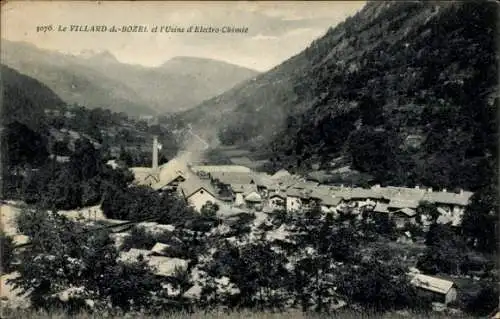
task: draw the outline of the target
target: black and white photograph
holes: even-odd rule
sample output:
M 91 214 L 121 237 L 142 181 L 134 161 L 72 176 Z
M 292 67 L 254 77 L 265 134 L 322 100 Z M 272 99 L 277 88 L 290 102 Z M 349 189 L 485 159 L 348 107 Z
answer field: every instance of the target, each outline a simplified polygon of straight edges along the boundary
M 499 48 L 499 4 L 495 1 L 1 1 L 0 200 L 0 317 L 11 319 L 52 318 L 290 319 L 363 318 L 500 318 L 499 273 Z

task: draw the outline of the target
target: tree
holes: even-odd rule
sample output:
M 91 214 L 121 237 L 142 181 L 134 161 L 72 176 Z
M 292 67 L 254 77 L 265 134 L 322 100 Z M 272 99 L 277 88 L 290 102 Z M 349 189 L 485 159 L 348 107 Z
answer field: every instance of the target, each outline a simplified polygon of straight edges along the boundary
M 202 207 L 200 211 L 201 215 L 204 217 L 212 218 L 216 218 L 217 211 L 219 210 L 219 206 L 217 203 L 213 203 L 209 201 L 205 204 Z
M 428 246 L 425 251 L 423 256 L 418 259 L 417 267 L 429 273 L 434 274 L 441 272 L 451 274 L 461 274 L 463 269 L 467 248 L 463 239 L 453 231 L 450 225 L 432 224 L 426 236 L 426 243 Z
M 70 168 L 72 173 L 80 180 L 86 180 L 91 178 L 99 174 L 102 170 L 102 164 L 100 155 L 88 139 L 78 139 L 75 143 L 75 149 L 74 153 L 70 157 Z
M 119 159 L 123 162 L 128 166 L 130 166 L 134 165 L 134 159 L 131 154 L 131 153 L 126 150 L 125 149 L 122 145 L 120 148 L 120 150 Z
M 473 246 L 482 251 L 497 251 L 498 247 L 499 233 L 499 208 L 498 191 L 495 184 L 491 184 L 481 189 L 472 196 L 470 204 L 466 208 L 462 222 L 463 233 L 469 240 Z
M 117 261 L 118 254 L 107 231 L 95 231 L 87 232 L 79 225 L 54 212 L 45 212 L 38 226 L 31 230 L 31 247 L 22 254 L 19 270 L 21 276 L 10 281 L 17 287 L 29 294 L 32 304 L 36 308 L 48 308 L 61 305 L 61 293 L 73 291 L 73 307 L 68 310 L 76 311 L 86 303 L 77 301 L 90 300 L 99 308 L 106 307 L 107 303 L 124 310 L 139 310 L 144 307 L 151 305 L 155 291 L 160 290 L 160 283 L 153 274 L 151 269 L 143 262 L 139 261 L 128 264 Z
M 466 311 L 471 314 L 477 316 L 488 316 L 493 311 L 497 308 L 498 304 L 499 296 L 499 291 L 497 283 L 488 283 L 483 286 L 477 295 L 467 302 L 466 307 Z
M 433 203 L 426 201 L 422 201 L 417 208 L 417 213 L 416 220 L 419 224 L 423 225 L 425 220 L 423 219 L 428 220 L 432 223 L 436 223 L 437 220 L 440 215 L 439 211 L 437 210 L 437 206 Z
M 362 263 L 355 271 L 348 271 L 343 275 L 339 281 L 339 291 L 349 297 L 352 301 L 360 303 L 367 308 L 382 312 L 384 311 L 413 308 L 421 310 L 429 307 L 430 303 L 425 302 L 418 297 L 416 289 L 409 281 L 404 268 L 395 263 L 387 264 L 372 259 Z
M 353 167 L 363 172 L 370 172 L 379 179 L 383 180 L 387 180 L 388 176 L 387 177 L 388 172 L 393 172 L 395 167 L 394 164 L 395 156 L 394 151 L 391 145 L 391 136 L 386 131 L 376 131 L 374 128 L 366 127 L 351 133 L 347 142 L 347 146 L 352 157 L 353 161 Z
M 2 274 L 10 272 L 12 269 L 12 263 L 14 259 L 14 244 L 12 238 L 13 237 L 8 236 L 2 231 L 0 231 L 0 238 L 1 266 L 1 272 Z
M 16 121 L 14 121 L 6 126 L 2 132 L 2 158 L 3 164 L 7 166 L 21 166 L 25 164 L 36 165 L 42 164 L 48 156 L 46 139 L 40 134 L 32 130 L 25 125 Z
M 67 156 L 71 155 L 71 150 L 69 149 L 68 144 L 64 141 L 55 141 L 53 145 L 52 146 L 52 153 L 56 155 L 63 156 Z

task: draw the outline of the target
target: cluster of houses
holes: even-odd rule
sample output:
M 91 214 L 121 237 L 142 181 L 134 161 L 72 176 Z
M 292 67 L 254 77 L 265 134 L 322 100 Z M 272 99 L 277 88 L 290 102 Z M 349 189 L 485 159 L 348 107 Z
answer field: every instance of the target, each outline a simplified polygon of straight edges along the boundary
M 367 188 L 323 185 L 289 173 L 285 170 L 281 170 L 272 175 L 253 171 L 249 168 L 239 165 L 206 165 L 194 166 L 175 158 L 161 166 L 157 165 L 157 157 L 153 155 L 153 167 L 132 167 L 136 183 L 150 186 L 154 189 L 163 192 L 177 192 L 196 210 L 200 211 L 207 202 L 216 203 L 223 209 L 241 208 L 269 213 L 274 211 L 303 212 L 316 208 L 333 214 L 348 213 L 361 217 L 363 212 L 370 212 L 387 215 L 393 219 L 398 227 L 403 227 L 406 223 L 416 223 L 417 209 L 424 201 L 435 205 L 439 213 L 437 223 L 449 223 L 454 226 L 460 225 L 462 216 L 473 193 L 466 191 L 450 192 L 445 189 L 438 191 L 432 189 L 399 187 L 382 187 L 378 185 Z M 430 216 L 419 215 L 420 223 L 430 222 Z
M 325 185 L 291 174 L 285 170 L 281 170 L 272 175 L 253 171 L 247 167 L 239 165 L 191 165 L 180 158 L 175 158 L 161 166 L 157 164 L 156 146 L 154 146 L 152 167 L 137 167 L 131 168 L 137 184 L 150 186 L 157 191 L 179 193 L 196 211 L 201 211 L 202 207 L 209 202 L 218 204 L 220 210 L 243 209 L 247 211 L 259 211 L 269 213 L 276 211 L 303 212 L 314 209 L 319 209 L 324 213 L 340 214 L 344 213 L 353 214 L 361 218 L 365 213 L 383 214 L 394 220 L 397 227 L 403 227 L 408 223 L 415 223 L 418 215 L 423 226 L 431 222 L 431 217 L 424 214 L 419 214 L 417 208 L 425 202 L 434 204 L 437 214 L 437 222 L 459 226 L 464 212 L 473 193 L 466 191 L 454 192 L 417 187 L 384 187 L 377 185 L 368 188 Z M 444 305 L 456 300 L 456 287 L 452 281 L 425 275 L 417 272 L 410 274 L 412 284 L 426 292 L 432 293 Z M 165 258 L 157 248 L 143 254 L 151 257 L 152 262 Z M 165 270 L 165 274 L 172 272 L 170 268 Z M 131 254 L 140 252 L 132 250 Z M 159 247 L 162 251 L 166 247 Z

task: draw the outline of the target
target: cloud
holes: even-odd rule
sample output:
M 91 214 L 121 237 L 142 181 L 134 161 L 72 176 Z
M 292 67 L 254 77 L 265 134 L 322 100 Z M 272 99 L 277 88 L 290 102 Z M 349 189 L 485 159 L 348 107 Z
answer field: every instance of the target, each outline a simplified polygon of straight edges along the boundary
M 196 56 L 217 59 L 263 71 L 273 67 L 299 52 L 332 27 L 360 9 L 365 3 L 356 1 L 348 2 L 223 2 L 208 1 L 200 5 L 194 2 L 173 2 L 146 1 L 141 3 L 133 2 L 55 2 L 8 2 L 3 6 L 1 24 L 2 37 L 14 41 L 23 41 L 32 43 L 41 48 L 76 54 L 84 50 L 109 51 L 122 62 L 152 66 L 156 66 L 175 56 Z M 137 33 L 93 33 L 35 32 L 38 25 L 51 25 L 55 26 L 60 25 L 124 25 L 137 24 L 150 26 L 155 25 L 187 28 L 192 25 L 248 27 L 248 33 L 237 34 Z
M 260 33 L 250 39 L 255 40 L 275 40 L 280 39 L 277 36 L 265 35 L 260 34 Z

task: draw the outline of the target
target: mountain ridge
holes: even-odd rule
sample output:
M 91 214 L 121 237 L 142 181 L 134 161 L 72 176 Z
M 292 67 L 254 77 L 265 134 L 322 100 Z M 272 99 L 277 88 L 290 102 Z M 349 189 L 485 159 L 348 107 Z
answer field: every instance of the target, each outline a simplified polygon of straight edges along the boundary
M 377 181 L 395 184 L 421 184 L 430 186 L 476 188 L 493 174 L 490 170 L 495 164 L 496 111 L 499 99 L 496 94 L 498 59 L 495 54 L 495 12 L 499 8 L 489 2 L 392 2 L 370 2 L 356 14 L 328 31 L 303 51 L 271 70 L 241 84 L 231 90 L 179 115 L 180 119 L 215 140 L 220 140 L 223 144 L 262 149 L 266 148 L 281 161 L 276 167 L 310 170 L 312 163 L 326 164 L 331 158 L 344 155 L 352 158 L 352 166 L 360 171 L 375 174 Z M 363 159 L 359 152 L 365 152 L 365 157 L 372 157 L 377 160 Z M 370 140 L 380 143 L 372 147 Z M 437 143 L 440 138 L 446 142 Z M 469 146 L 474 140 L 475 146 Z
M 140 65 L 122 63 L 111 53 L 105 51 L 101 52 L 84 52 L 82 56 L 63 54 L 59 52 L 41 49 L 29 43 L 2 40 L 2 63 L 11 67 L 22 73 L 37 79 L 51 88 L 64 100 L 70 104 L 74 103 L 91 107 L 102 107 L 129 113 L 132 115 L 169 113 L 192 107 L 206 99 L 221 93 L 238 83 L 257 74 L 257 71 L 215 60 L 203 59 L 204 64 L 211 64 L 215 66 L 206 67 L 200 72 L 196 69 L 198 65 L 191 62 L 183 66 L 181 62 L 186 60 L 180 59 L 176 60 L 177 67 L 148 67 Z

